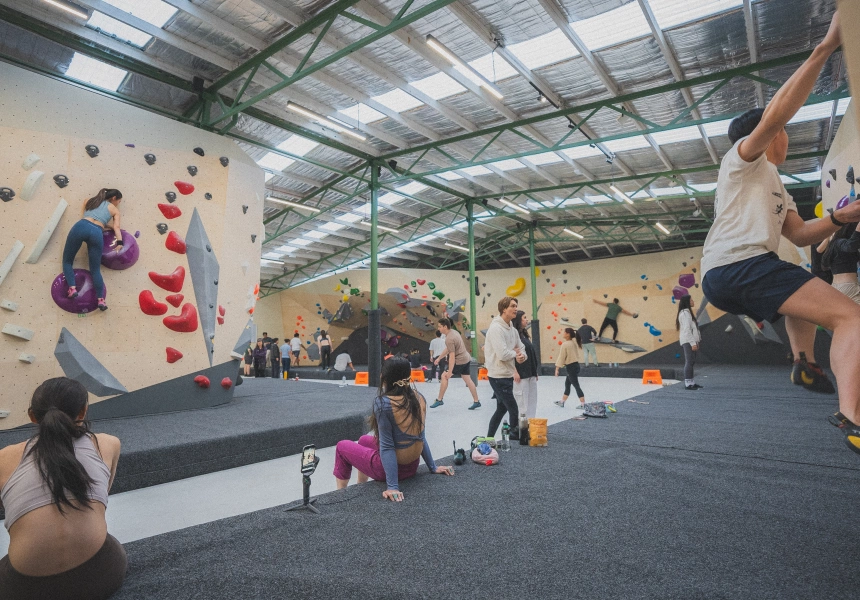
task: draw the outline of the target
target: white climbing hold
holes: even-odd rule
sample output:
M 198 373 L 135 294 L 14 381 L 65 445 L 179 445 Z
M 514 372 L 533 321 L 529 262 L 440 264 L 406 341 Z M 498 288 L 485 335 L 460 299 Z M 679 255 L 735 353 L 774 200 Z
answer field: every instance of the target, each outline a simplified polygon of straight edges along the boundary
M 0 285 L 1 285 L 11 270 L 14 264 L 24 247 L 23 243 L 19 241 L 16 241 L 11 250 L 0 265 Z
M 730 333 L 733 329 L 733 327 L 732 325 L 728 325 L 725 330 L 726 333 Z
M 39 259 L 57 226 L 65 211 L 68 207 L 68 203 L 62 198 L 61 198 L 55 210 L 51 216 L 37 239 L 33 248 L 26 262 L 30 264 L 35 264 Z
M 41 159 L 37 154 L 32 153 L 26 157 L 22 164 L 23 169 L 28 171 L 34 167 Z
M 19 361 L 24 363 L 31 364 L 35 361 L 35 355 L 22 353 L 19 357 Z
M 5 300 L 0 301 L 0 308 L 11 312 L 15 312 L 18 308 L 18 304 L 9 300 L 3 299 Z
M 33 198 L 44 175 L 44 172 L 40 171 L 33 171 L 27 178 L 24 183 L 20 197 L 27 202 Z
M 0 331 L 4 334 L 14 337 L 22 339 L 30 342 L 35 334 L 35 332 L 26 328 L 10 323 L 6 323 Z

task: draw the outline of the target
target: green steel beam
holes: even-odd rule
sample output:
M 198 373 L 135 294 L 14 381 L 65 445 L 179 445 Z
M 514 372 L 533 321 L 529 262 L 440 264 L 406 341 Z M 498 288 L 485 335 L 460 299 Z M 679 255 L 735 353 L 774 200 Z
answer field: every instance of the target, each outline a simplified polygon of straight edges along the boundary
M 531 312 L 531 320 L 535 321 L 538 320 L 537 299 L 537 294 L 536 283 L 537 279 L 535 269 L 536 271 L 535 256 L 535 240 L 534 235 L 535 229 L 535 225 L 533 222 L 529 230 L 529 261 L 530 283 L 532 311 Z
M 371 173 L 371 183 L 370 187 L 371 203 L 371 221 L 370 244 L 370 258 L 371 262 L 370 267 L 370 300 L 371 310 L 378 310 L 378 255 L 379 251 L 378 246 L 378 194 L 379 190 L 378 179 L 380 168 L 376 162 L 370 163 Z
M 466 202 L 467 214 L 468 256 L 469 274 L 468 278 L 469 286 L 470 323 L 471 339 L 471 353 L 473 357 L 477 359 L 478 355 L 477 328 L 477 313 L 475 285 L 475 247 L 474 224 L 474 210 L 473 201 L 470 200 Z

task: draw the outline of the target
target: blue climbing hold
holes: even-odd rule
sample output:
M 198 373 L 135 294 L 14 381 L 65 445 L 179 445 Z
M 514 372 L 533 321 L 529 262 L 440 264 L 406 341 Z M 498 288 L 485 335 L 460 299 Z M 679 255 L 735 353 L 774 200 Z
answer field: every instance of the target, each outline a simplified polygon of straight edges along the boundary
M 656 328 L 652 325 L 650 326 L 649 327 L 649 331 L 652 336 L 658 337 L 662 335 L 662 332 Z
M 656 286 L 658 290 L 662 290 L 663 289 L 661 285 L 660 284 L 656 284 Z

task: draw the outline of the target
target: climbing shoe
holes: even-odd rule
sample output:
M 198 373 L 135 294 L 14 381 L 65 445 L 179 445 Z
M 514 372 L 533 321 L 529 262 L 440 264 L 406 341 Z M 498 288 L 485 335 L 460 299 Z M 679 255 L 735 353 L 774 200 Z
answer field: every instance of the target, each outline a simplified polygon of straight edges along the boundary
M 78 291 L 77 291 L 75 286 L 70 286 L 67 293 L 67 298 L 72 299 L 77 297 L 78 295 Z
M 430 407 L 431 408 L 436 408 L 443 405 L 444 404 L 443 401 L 437 399 Z
M 837 411 L 837 412 L 827 418 L 829 422 L 836 427 L 841 429 L 854 426 L 854 424 L 844 416 L 841 412 Z
M 792 383 L 796 385 L 800 385 L 809 390 L 815 392 L 829 394 L 835 394 L 835 389 L 827 376 L 821 368 L 815 363 L 809 363 L 804 352 L 800 352 L 800 359 L 795 361 L 790 376 Z
M 97 301 L 97 305 L 100 311 L 106 311 L 108 308 L 106 304 L 105 299 L 99 298 Z
M 846 427 L 846 444 L 850 449 L 859 454 L 860 454 L 860 427 L 856 426 L 852 426 L 850 427 Z

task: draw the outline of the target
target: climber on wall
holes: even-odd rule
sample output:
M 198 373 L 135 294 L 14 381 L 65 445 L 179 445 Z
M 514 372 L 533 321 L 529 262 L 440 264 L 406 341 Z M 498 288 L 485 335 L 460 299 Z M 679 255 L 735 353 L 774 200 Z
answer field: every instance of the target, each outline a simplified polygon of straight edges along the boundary
M 611 327 L 613 331 L 612 343 L 617 343 L 618 326 L 617 322 L 617 318 L 620 313 L 637 318 L 639 313 L 632 313 L 624 309 L 620 306 L 620 302 L 618 298 L 613 298 L 613 302 L 608 303 L 593 299 L 594 303 L 607 307 L 607 312 L 598 334 L 598 337 L 602 337 L 604 331 L 607 327 Z
M 87 243 L 89 266 L 98 299 L 98 309 L 107 310 L 104 282 L 101 273 L 101 260 L 104 246 L 103 231 L 113 229 L 115 237 L 112 247 L 123 245 L 120 223 L 120 212 L 118 207 L 123 197 L 119 190 L 104 188 L 82 206 L 82 218 L 70 229 L 65 245 L 62 258 L 63 273 L 68 287 L 67 298 L 74 298 L 78 296 L 75 281 L 73 266 L 74 259 L 82 244 Z

